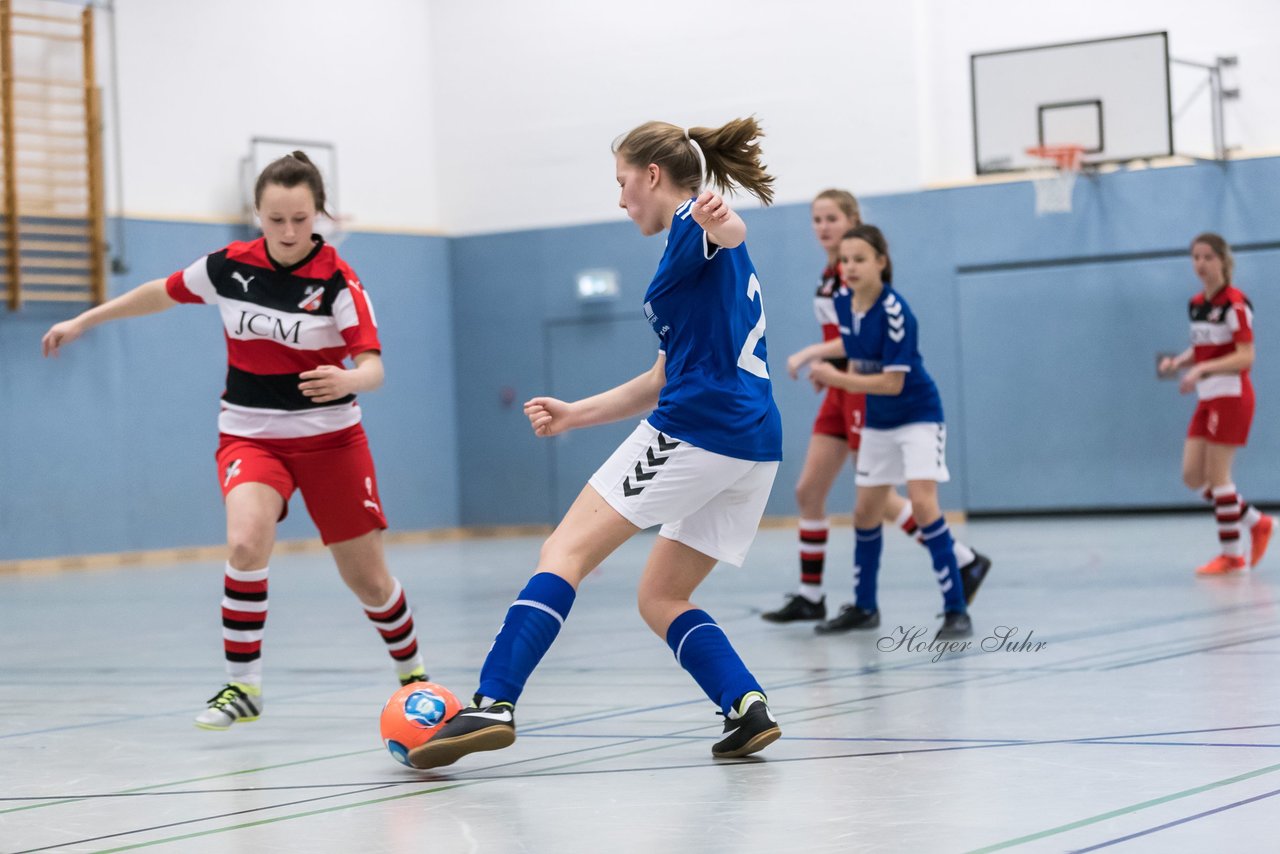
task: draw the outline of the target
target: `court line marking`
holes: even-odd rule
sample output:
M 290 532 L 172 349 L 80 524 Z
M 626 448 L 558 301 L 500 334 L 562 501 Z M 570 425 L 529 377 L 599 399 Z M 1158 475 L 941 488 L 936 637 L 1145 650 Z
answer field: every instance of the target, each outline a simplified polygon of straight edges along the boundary
M 1069 852 L 1069 854 L 1084 854 L 1127 841 L 1174 827 L 1180 825 L 1275 796 L 1280 794 L 1280 788 L 1266 793 L 1241 800 L 1143 830 L 1110 840 L 1085 848 Z
M 1280 764 L 1273 764 L 1259 769 L 1113 810 L 1048 829 L 968 851 L 964 854 L 987 854 L 1025 844 L 1129 814 L 1268 774 L 1280 770 Z

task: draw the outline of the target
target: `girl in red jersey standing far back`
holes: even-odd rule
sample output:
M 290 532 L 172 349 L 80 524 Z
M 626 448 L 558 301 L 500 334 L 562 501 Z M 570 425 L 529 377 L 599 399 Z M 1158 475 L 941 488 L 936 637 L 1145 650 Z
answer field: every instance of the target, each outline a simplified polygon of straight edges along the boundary
M 1204 289 L 1190 300 L 1191 346 L 1181 354 L 1160 360 L 1159 373 L 1169 376 L 1186 367 L 1179 388 L 1185 394 L 1195 390 L 1200 400 L 1190 422 L 1183 457 L 1183 478 L 1187 486 L 1202 494 L 1214 504 L 1221 553 L 1197 569 L 1198 574 L 1215 575 L 1237 572 L 1257 564 L 1265 553 L 1275 521 L 1244 501 L 1233 484 L 1232 467 L 1235 452 L 1246 444 L 1255 407 L 1254 393 L 1249 374 L 1255 356 L 1252 307 L 1246 296 L 1232 284 L 1234 260 L 1229 246 L 1222 236 L 1208 232 L 1198 235 L 1191 243 L 1191 261 Z M 1249 528 L 1251 544 L 1249 557 L 1244 557 L 1243 528 Z
M 41 343 L 47 357 L 100 323 L 164 311 L 184 302 L 217 305 L 223 321 L 229 364 L 218 424 L 217 475 L 225 500 L 228 553 L 222 603 L 223 638 L 228 680 L 194 721 L 203 729 L 225 730 L 234 723 L 257 720 L 263 708 L 261 646 L 267 610 L 268 568 L 277 522 L 286 516 L 291 495 L 297 489 L 345 581 L 382 637 L 403 685 L 425 678 L 412 615 L 400 583 L 387 571 L 380 532 L 386 528 L 374 468 L 354 394 L 378 389 L 385 378 L 372 304 L 352 269 L 313 230 L 314 219 L 326 206 L 321 173 L 299 150 L 268 165 L 257 179 L 254 198 L 265 236 L 213 252 L 166 279 L 156 279 L 49 329 Z

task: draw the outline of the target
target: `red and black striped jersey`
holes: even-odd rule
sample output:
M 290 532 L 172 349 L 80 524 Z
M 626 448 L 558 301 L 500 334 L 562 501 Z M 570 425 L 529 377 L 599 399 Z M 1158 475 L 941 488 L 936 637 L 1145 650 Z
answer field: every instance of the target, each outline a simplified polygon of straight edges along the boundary
M 267 253 L 264 239 L 234 243 L 169 276 L 165 286 L 170 297 L 179 302 L 216 304 L 221 312 L 228 351 L 228 373 L 219 422 L 219 432 L 245 437 L 290 438 L 317 435 L 344 429 L 359 422 L 361 415 L 354 395 L 318 405 L 299 391 L 300 373 L 323 365 L 342 366 L 344 359 L 381 349 L 371 302 L 352 269 L 319 236 L 312 236 L 317 244 L 303 260 L 288 266 L 277 264 Z
M 1253 317 L 1251 304 L 1245 295 L 1232 285 L 1221 288 L 1210 300 L 1202 291 L 1189 301 L 1189 313 L 1194 362 L 1200 363 L 1233 353 L 1239 343 L 1253 342 Z M 1241 396 L 1250 385 L 1249 371 L 1232 373 L 1216 373 L 1205 377 L 1197 383 L 1197 394 L 1200 399 Z
M 814 299 L 815 316 L 821 328 L 823 340 L 828 341 L 840 337 L 839 324 L 835 310 L 833 296 L 841 288 L 841 278 L 838 264 L 831 264 L 824 269 Z M 847 367 L 847 358 L 837 358 L 828 360 L 842 371 Z

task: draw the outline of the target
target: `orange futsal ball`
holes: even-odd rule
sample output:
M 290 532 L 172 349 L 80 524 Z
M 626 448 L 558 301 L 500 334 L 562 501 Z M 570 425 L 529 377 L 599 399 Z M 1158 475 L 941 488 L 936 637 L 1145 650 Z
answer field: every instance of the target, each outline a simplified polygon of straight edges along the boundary
M 448 689 L 432 682 L 415 682 L 401 688 L 394 693 L 384 706 L 380 720 L 380 729 L 383 742 L 393 757 L 400 763 L 411 767 L 408 758 L 408 751 L 429 741 L 447 721 L 461 710 L 463 703 Z

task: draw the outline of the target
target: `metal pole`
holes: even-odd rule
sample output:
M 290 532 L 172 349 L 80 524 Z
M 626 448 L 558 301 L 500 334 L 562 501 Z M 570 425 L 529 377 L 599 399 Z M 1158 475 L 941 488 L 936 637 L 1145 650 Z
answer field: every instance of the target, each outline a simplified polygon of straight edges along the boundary
M 17 185 L 14 122 L 13 91 L 13 58 L 12 10 L 10 0 L 0 0 L 0 109 L 3 113 L 3 133 L 5 242 L 7 267 L 8 306 L 13 312 L 21 307 L 21 293 L 19 243 L 19 213 L 16 189 Z

